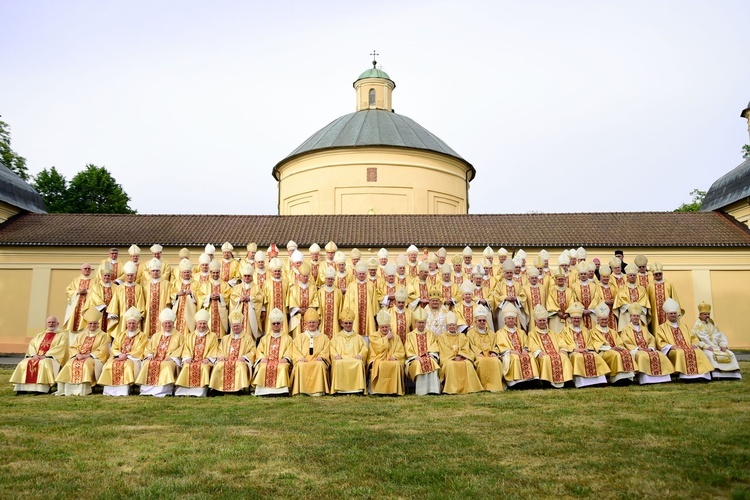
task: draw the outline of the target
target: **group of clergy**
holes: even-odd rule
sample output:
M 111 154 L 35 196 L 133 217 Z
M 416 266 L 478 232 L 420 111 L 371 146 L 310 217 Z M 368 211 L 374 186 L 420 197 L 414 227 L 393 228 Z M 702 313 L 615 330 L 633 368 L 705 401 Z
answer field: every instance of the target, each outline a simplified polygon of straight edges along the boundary
M 664 279 L 664 268 L 640 255 L 622 270 L 622 252 L 603 265 L 596 258 L 589 264 L 584 248 L 563 251 L 552 270 L 544 249 L 528 267 L 523 249 L 511 258 L 505 250 L 484 249 L 481 264 L 474 264 L 468 246 L 448 264 L 445 249 L 423 254 L 413 245 L 391 262 L 385 248 L 366 262 L 355 249 L 350 253 L 351 265 L 331 241 L 322 260 L 318 245 L 311 246 L 307 261 L 294 242 L 288 242 L 286 263 L 281 261 L 273 244 L 266 255 L 251 242 L 243 259 L 234 259 L 232 244 L 222 244 L 222 259 L 213 259 L 214 246 L 208 244 L 195 267 L 186 248 L 174 273 L 158 245 L 151 246 L 152 258 L 143 266 L 138 246 L 130 246 L 131 259 L 120 267 L 115 247 L 94 274 L 87 263 L 68 288 L 69 303 L 62 330 L 54 317 L 48 319 L 46 330 L 32 340 L 27 354 L 11 378 L 17 392 L 47 392 L 57 383 L 57 395 L 88 394 L 97 383 L 106 395 L 128 395 L 138 386 L 140 394 L 205 396 L 210 389 L 220 392 L 252 391 L 255 395 L 367 393 L 372 394 L 404 394 L 408 385 L 418 394 L 459 394 L 538 385 L 539 381 L 551 387 L 599 385 L 624 381 L 656 383 L 679 379 L 741 378 L 736 358 L 710 316 L 710 305 L 701 303 L 697 322 L 691 330 L 679 318 L 683 315 L 673 285 Z

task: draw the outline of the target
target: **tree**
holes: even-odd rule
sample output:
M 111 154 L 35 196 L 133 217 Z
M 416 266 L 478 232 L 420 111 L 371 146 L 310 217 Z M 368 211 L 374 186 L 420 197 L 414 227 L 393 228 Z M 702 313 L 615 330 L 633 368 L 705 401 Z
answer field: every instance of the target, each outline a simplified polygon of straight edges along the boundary
M 130 198 L 107 170 L 103 167 L 98 167 L 89 163 L 84 170 L 76 174 L 70 182 L 67 191 L 67 207 L 69 213 L 83 213 L 132 214 L 137 212 L 128 206 Z
M 81 213 L 132 214 L 137 212 L 128 206 L 130 198 L 105 168 L 89 164 L 84 170 L 77 173 L 69 183 L 62 174 L 53 167 L 49 170 L 45 169 L 35 176 L 32 186 L 37 190 L 44 200 L 49 213 Z
M 750 144 L 747 144 L 742 147 L 743 159 L 747 159 L 750 158 Z
M 15 152 L 11 149 L 10 126 L 5 122 L 0 120 L 0 159 L 4 165 L 25 181 L 29 181 L 28 169 L 26 165 L 26 159 Z
M 683 203 L 681 206 L 674 210 L 674 212 L 698 212 L 701 207 L 707 191 L 703 191 L 695 189 L 690 192 L 690 194 L 693 198 L 691 203 Z

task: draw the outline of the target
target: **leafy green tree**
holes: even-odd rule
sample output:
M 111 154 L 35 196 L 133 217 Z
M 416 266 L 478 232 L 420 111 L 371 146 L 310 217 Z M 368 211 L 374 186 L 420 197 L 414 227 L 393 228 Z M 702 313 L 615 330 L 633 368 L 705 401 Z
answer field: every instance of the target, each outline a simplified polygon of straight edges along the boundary
M 698 212 L 701 207 L 707 191 L 703 191 L 695 189 L 690 192 L 690 194 L 693 198 L 691 203 L 683 203 L 681 206 L 674 210 L 674 212 Z
M 107 170 L 106 168 L 88 164 L 84 170 L 77 173 L 69 183 L 66 194 L 67 212 L 72 213 L 87 213 L 128 214 L 137 213 L 129 205 L 130 198 Z
M 747 159 L 750 158 L 750 144 L 747 144 L 742 147 L 743 159 Z
M 49 213 L 63 213 L 67 212 L 67 182 L 64 176 L 53 166 L 50 170 L 44 169 L 35 176 L 31 184 L 34 188 L 43 198 L 46 208 Z
M 0 159 L 4 165 L 25 181 L 29 181 L 28 169 L 26 165 L 26 159 L 15 152 L 11 149 L 10 126 L 5 122 L 0 120 Z

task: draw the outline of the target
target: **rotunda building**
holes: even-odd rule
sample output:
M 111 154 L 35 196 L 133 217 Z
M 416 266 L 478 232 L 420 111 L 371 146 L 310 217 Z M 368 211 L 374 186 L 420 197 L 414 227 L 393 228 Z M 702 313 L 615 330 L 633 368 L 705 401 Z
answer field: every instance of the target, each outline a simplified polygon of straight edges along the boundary
M 467 214 L 469 206 L 469 185 L 476 173 L 474 167 L 444 142 L 412 119 L 394 112 L 392 106 L 392 93 L 396 86 L 387 73 L 377 68 L 374 60 L 373 67 L 362 73 L 353 84 L 356 94 L 356 111 L 338 118 L 315 133 L 273 168 L 272 174 L 278 182 L 278 215 L 335 214 Z

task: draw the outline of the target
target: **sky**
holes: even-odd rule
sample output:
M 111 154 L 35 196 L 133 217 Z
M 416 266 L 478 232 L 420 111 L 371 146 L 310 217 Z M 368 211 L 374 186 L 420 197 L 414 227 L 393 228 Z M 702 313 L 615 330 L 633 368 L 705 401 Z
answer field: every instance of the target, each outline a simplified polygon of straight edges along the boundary
M 308 137 L 338 117 L 355 111 L 354 79 L 371 65 L 371 51 L 377 50 L 379 66 L 396 82 L 393 98 L 394 111 L 412 118 L 443 140 L 478 170 L 470 189 L 470 213 L 666 211 L 690 201 L 691 189 L 707 190 L 713 181 L 742 162 L 741 147 L 748 142 L 747 124 L 738 116 L 750 100 L 750 3 L 746 1 L 468 1 L 291 2 L 287 1 L 40 1 L 0 0 L 0 116 L 11 126 L 12 148 L 27 159 L 30 174 L 54 166 L 69 179 L 89 163 L 106 167 L 131 197 L 130 205 L 140 213 L 231 214 L 277 214 L 277 186 L 270 170 Z

